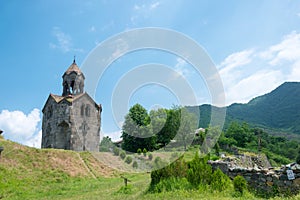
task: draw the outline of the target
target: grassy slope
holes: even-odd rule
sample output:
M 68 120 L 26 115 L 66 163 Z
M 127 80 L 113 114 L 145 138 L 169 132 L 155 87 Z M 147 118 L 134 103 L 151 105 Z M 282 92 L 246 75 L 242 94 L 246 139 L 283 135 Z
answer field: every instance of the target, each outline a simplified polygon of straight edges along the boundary
M 156 194 L 150 194 L 146 192 L 150 182 L 150 174 L 136 174 L 132 173 L 123 175 L 131 180 L 132 191 L 126 194 L 119 191 L 124 184 L 120 177 L 120 173 L 113 170 L 102 164 L 89 153 L 85 152 L 79 153 L 70 151 L 47 149 L 38 149 L 26 147 L 0 138 L 0 146 L 4 146 L 4 150 L 0 161 L 0 199 L 74 199 L 78 200 L 83 199 L 143 199 L 147 200 L 162 199 L 174 199 L 175 196 L 178 199 L 233 199 L 230 192 L 217 193 L 213 193 L 207 190 L 197 191 L 179 191 Z M 257 199 L 249 195 L 247 199 Z M 293 199 L 300 199 L 299 195 Z

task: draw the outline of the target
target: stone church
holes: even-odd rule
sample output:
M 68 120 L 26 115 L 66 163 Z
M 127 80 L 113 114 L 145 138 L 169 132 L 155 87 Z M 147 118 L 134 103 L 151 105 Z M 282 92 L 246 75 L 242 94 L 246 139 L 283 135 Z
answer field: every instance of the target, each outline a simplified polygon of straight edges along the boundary
M 84 75 L 77 65 L 74 58 L 74 61 L 62 76 L 63 80 L 62 84 L 63 88 L 62 95 L 58 95 L 50 94 L 42 110 L 43 114 L 42 129 L 42 141 L 41 148 L 53 148 L 70 150 L 81 151 L 99 151 L 101 117 L 102 108 L 101 104 L 97 104 L 84 90 L 84 83 L 85 77 Z

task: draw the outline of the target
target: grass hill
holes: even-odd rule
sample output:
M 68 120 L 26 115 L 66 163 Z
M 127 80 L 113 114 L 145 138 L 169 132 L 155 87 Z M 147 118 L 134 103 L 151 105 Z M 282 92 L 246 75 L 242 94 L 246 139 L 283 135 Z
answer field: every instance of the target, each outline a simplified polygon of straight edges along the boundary
M 226 117 L 225 128 L 233 121 L 244 121 L 252 125 L 266 129 L 276 133 L 291 133 L 300 136 L 300 82 L 285 82 L 277 88 L 269 93 L 255 98 L 245 104 L 241 104 L 235 103 L 227 107 L 226 108 Z M 204 105 L 199 106 L 200 112 L 200 127 L 206 128 L 208 125 L 210 120 L 212 107 L 217 110 L 221 108 L 214 107 L 210 105 Z
M 221 192 L 211 191 L 204 188 L 197 190 L 177 190 L 169 192 L 155 193 L 146 193 L 150 183 L 150 174 L 146 173 L 123 173 L 114 170 L 108 167 L 94 158 L 92 154 L 88 152 L 77 152 L 53 149 L 37 149 L 21 145 L 4 139 L 0 137 L 0 146 L 4 147 L 0 160 L 0 199 L 74 199 L 78 200 L 95 199 L 105 200 L 116 199 L 133 199 L 150 200 L 163 199 L 170 200 L 175 198 L 182 199 L 216 199 L 220 200 L 243 199 L 259 199 L 251 195 L 243 197 L 234 198 L 230 192 L 226 191 Z M 120 175 L 127 177 L 130 181 L 128 187 L 124 189 L 124 185 L 123 180 Z M 289 199 L 299 199 L 299 196 Z M 284 198 L 274 198 L 278 200 Z

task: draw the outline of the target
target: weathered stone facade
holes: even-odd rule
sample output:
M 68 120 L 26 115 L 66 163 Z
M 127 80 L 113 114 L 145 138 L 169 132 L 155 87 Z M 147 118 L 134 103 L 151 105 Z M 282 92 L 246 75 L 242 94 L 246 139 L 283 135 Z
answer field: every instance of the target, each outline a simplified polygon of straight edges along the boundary
M 63 92 L 62 96 L 58 95 L 50 94 L 42 111 L 43 112 L 42 133 L 42 148 L 54 148 L 81 151 L 99 151 L 101 117 L 102 108 L 101 105 L 96 104 L 94 100 L 86 93 L 84 91 L 84 80 L 85 78 L 74 60 L 72 64 L 63 75 Z

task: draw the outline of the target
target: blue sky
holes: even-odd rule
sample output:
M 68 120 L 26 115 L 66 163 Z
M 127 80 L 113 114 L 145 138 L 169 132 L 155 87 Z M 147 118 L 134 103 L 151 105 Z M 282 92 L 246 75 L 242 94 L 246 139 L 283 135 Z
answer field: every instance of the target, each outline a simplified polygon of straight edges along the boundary
M 182 0 L 113 0 L 91 1 L 67 0 L 23 1 L 12 0 L 0 2 L 0 42 L 1 46 L 0 51 L 1 70 L 0 129 L 5 130 L 4 137 L 28 145 L 38 147 L 40 142 L 41 130 L 41 110 L 50 92 L 56 94 L 62 94 L 62 75 L 72 62 L 74 54 L 79 67 L 83 63 L 93 49 L 103 41 L 116 34 L 136 28 L 157 27 L 175 30 L 191 38 L 204 48 L 215 64 L 222 79 L 226 97 L 226 104 L 237 102 L 245 103 L 254 97 L 271 91 L 285 81 L 299 81 L 300 77 L 300 2 L 288 0 L 214 1 Z M 122 76 L 135 67 L 147 63 L 161 63 L 169 66 L 186 78 L 195 90 L 198 104 L 211 102 L 208 90 L 205 86 L 205 78 L 193 73 L 193 67 L 177 56 L 164 52 L 146 50 L 142 52 L 135 52 L 124 56 L 113 63 L 100 81 L 97 90 L 93 95 L 99 103 L 103 104 L 102 127 L 103 134 L 110 134 L 115 137 L 123 120 L 115 121 L 112 116 L 111 105 L 112 91 Z M 148 109 L 156 106 L 169 107 L 179 102 L 169 90 L 158 85 L 148 85 L 133 92 L 127 106 L 139 102 Z

